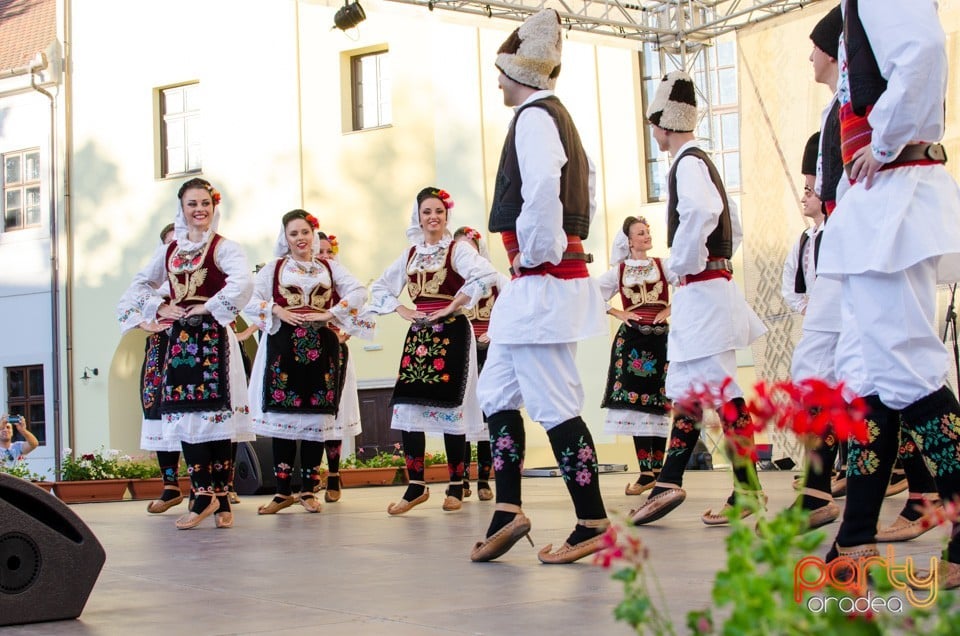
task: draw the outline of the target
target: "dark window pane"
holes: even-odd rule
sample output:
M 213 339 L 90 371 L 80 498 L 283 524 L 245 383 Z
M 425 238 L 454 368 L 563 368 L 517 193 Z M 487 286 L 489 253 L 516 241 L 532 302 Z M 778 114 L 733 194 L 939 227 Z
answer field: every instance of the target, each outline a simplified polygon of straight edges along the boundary
M 44 394 L 44 389 L 43 366 L 29 368 L 29 393 L 30 397 L 42 397 Z
M 10 369 L 8 372 L 8 398 L 21 398 L 25 397 L 25 381 L 23 369 Z
M 45 445 L 46 440 L 45 419 L 45 412 L 43 403 L 30 405 L 28 423 L 30 430 L 37 438 L 41 445 Z

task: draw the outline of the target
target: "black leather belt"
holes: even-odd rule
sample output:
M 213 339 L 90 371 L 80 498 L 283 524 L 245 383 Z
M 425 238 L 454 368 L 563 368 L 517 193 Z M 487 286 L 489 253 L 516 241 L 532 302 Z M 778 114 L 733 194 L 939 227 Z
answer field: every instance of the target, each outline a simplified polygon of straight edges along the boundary
M 721 270 L 733 273 L 733 268 L 732 261 L 728 259 L 718 259 L 716 260 L 709 260 L 706 262 L 705 271 L 710 270 Z
M 179 319 L 180 324 L 183 326 L 198 326 L 202 324 L 204 317 L 200 315 L 191 315 Z

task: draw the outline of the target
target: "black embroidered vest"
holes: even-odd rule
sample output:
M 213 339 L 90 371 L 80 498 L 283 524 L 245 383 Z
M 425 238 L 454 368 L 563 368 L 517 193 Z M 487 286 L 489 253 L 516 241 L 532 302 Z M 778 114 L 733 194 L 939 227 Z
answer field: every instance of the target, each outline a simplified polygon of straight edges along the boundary
M 706 243 L 709 256 L 728 259 L 732 257 L 732 231 L 729 205 L 724 185 L 718 171 L 706 152 L 695 146 L 691 146 L 680 154 L 674 162 L 668 174 L 667 231 L 667 247 L 672 247 L 674 237 L 679 226 L 680 220 L 678 209 L 677 184 L 676 170 L 682 158 L 688 155 L 692 155 L 706 164 L 711 180 L 718 191 L 722 200 L 723 208 L 717 226 L 708 237 Z
M 587 238 L 589 230 L 590 195 L 589 188 L 589 164 L 577 130 L 568 111 L 556 96 L 548 96 L 525 105 L 518 109 L 510 125 L 503 147 L 498 170 L 488 228 L 490 232 L 515 231 L 517 219 L 521 211 L 523 200 L 521 193 L 522 177 L 520 172 L 515 141 L 515 126 L 520 114 L 527 108 L 542 108 L 554 119 L 568 162 L 561 168 L 560 185 L 560 198 L 563 208 L 563 229 L 566 234 Z

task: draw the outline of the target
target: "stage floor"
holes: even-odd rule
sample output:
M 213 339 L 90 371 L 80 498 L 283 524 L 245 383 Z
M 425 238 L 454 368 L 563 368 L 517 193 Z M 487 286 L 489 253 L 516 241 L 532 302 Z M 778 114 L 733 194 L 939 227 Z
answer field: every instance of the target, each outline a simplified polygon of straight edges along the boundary
M 311 634 L 330 628 L 352 636 L 387 634 L 394 636 L 442 634 L 631 634 L 630 628 L 613 620 L 612 609 L 621 597 L 621 585 L 588 559 L 573 565 L 541 565 L 535 551 L 548 543 L 561 544 L 576 522 L 563 482 L 560 478 L 524 478 L 524 510 L 530 518 L 536 550 L 523 540 L 497 562 L 473 565 L 467 557 L 474 542 L 482 536 L 492 514 L 493 502 L 478 502 L 475 493 L 458 513 L 442 512 L 443 486 L 432 488 L 430 500 L 402 517 L 388 517 L 385 507 L 403 494 L 403 486 L 346 489 L 341 501 L 312 516 L 296 505 L 273 516 L 257 516 L 256 509 L 268 496 L 246 497 L 235 509 L 235 528 L 217 531 L 211 519 L 191 531 L 176 531 L 173 521 L 186 510 L 185 503 L 162 515 L 147 515 L 145 501 L 72 505 L 72 509 L 91 527 L 106 549 L 107 561 L 80 619 L 5 628 L 4 634 L 288 634 Z M 724 562 L 725 528 L 705 528 L 698 518 L 706 508 L 720 506 L 731 486 L 729 471 L 690 472 L 686 475 L 687 502 L 663 520 L 641 530 L 679 634 L 685 632 L 685 613 L 709 605 L 713 575 Z M 601 484 L 607 508 L 624 512 L 646 498 L 623 495 L 624 484 L 636 478 L 635 473 L 602 474 Z M 790 472 L 760 473 L 773 511 L 789 504 L 793 497 Z M 947 530 L 941 527 L 916 540 L 898 546 L 897 556 L 929 556 L 940 549 Z M 885 500 L 881 522 L 891 523 L 905 500 L 906 493 Z M 837 523 L 828 526 L 829 538 L 836 532 Z

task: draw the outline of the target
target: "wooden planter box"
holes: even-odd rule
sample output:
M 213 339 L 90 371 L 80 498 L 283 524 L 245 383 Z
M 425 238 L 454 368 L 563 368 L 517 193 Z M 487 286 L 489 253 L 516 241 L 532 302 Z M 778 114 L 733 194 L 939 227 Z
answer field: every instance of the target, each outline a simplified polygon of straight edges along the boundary
M 150 478 L 148 479 L 134 479 L 130 480 L 129 487 L 131 498 L 135 500 L 151 500 L 158 499 L 162 494 L 164 487 L 162 478 Z
M 424 480 L 428 483 L 449 482 L 449 470 L 446 462 L 425 467 L 424 474 Z
M 31 483 L 36 486 L 48 492 L 48 493 L 53 492 L 54 482 L 50 481 L 32 481 Z
M 398 484 L 403 483 L 400 474 L 404 469 L 393 467 L 385 468 L 340 468 L 340 475 L 341 487 L 346 488 L 364 486 L 377 486 Z
M 111 480 L 59 481 L 54 483 L 54 492 L 59 499 L 65 503 L 100 502 L 123 500 L 128 488 L 129 480 L 123 479 L 113 479 Z

